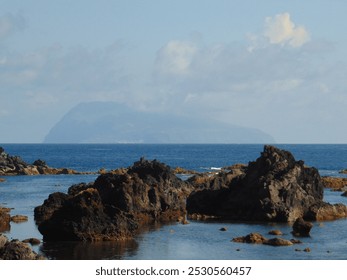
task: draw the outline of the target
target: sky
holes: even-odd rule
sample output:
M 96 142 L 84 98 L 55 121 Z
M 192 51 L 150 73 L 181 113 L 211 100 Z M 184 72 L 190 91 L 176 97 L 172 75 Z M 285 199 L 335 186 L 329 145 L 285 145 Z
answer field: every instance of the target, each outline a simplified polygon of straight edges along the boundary
M 72 108 L 82 102 L 97 101 L 116 101 L 142 111 L 160 111 L 183 115 L 193 115 L 215 119 L 237 125 L 259 129 L 273 136 L 277 143 L 347 143 L 347 132 L 345 125 L 347 118 L 347 16 L 347 0 L 261 0 L 174 0 L 98 0 L 51 1 L 41 0 L 0 0 L 0 143 L 40 143 L 52 127 Z

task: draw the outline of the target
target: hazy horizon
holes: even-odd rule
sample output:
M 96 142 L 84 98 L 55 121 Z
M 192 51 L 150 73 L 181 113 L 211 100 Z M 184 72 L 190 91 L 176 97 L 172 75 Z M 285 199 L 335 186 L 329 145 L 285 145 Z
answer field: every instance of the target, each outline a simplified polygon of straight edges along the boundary
M 347 26 L 345 15 L 347 2 L 338 0 L 279 1 L 275 0 L 256 1 L 250 0 L 182 1 L 139 0 L 129 1 L 88 1 L 0 0 L 2 8 L 0 14 L 0 143 L 42 143 L 49 132 L 71 109 L 83 102 L 117 102 L 141 112 L 186 116 L 225 122 L 231 125 L 259 130 L 273 137 L 276 143 L 297 144 L 347 144 L 347 132 L 344 128 L 347 114 L 347 38 L 344 34 Z

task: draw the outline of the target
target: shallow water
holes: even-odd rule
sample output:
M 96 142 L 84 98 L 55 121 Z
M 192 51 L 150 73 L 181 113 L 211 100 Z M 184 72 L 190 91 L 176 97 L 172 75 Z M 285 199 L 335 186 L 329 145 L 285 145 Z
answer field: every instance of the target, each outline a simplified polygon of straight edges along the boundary
M 291 224 L 269 224 L 218 222 L 204 222 L 190 221 L 189 225 L 173 224 L 150 228 L 138 235 L 134 240 L 127 242 L 100 242 L 96 243 L 68 242 L 43 243 L 32 248 L 52 259 L 217 259 L 347 259 L 347 219 L 330 222 L 315 223 L 311 233 L 311 237 L 299 238 L 303 243 L 287 247 L 275 247 L 263 245 L 245 244 L 231 242 L 232 238 L 245 235 L 255 231 L 269 238 L 268 232 L 273 229 L 279 229 L 284 233 L 283 238 L 291 240 Z M 3 145 L 8 153 L 22 156 L 26 161 L 31 162 L 38 158 L 45 159 L 50 166 L 72 168 L 83 171 L 95 171 L 103 167 L 110 169 L 130 165 L 142 156 L 152 159 L 156 158 L 174 167 L 179 166 L 189 169 L 202 170 L 230 165 L 239 162 L 246 163 L 257 158 L 262 149 L 262 145 L 7 145 Z M 21 214 L 30 217 L 28 222 L 17 224 L 11 222 L 11 230 L 5 234 L 10 238 L 22 240 L 31 237 L 42 239 L 33 219 L 33 211 L 36 206 L 41 205 L 51 192 L 65 192 L 72 184 L 93 181 L 98 175 L 64 175 L 46 176 L 23 176 L 7 177 L 5 182 L 0 183 L 0 205 L 12 208 L 11 215 Z M 347 145 L 286 145 L 285 148 L 293 152 L 297 160 L 304 159 L 306 164 L 318 167 L 322 175 L 346 176 L 337 174 L 339 170 L 347 167 Z M 341 193 L 325 190 L 325 200 L 334 203 L 340 202 L 347 203 L 347 197 L 341 197 Z M 221 227 L 229 228 L 226 232 L 218 231 Z M 306 247 L 310 248 L 312 252 L 303 252 Z

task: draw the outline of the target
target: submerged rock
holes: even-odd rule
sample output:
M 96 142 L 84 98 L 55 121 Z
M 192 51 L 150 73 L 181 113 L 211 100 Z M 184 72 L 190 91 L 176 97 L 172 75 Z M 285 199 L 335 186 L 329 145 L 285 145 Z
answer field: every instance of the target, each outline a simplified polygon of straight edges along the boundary
M 342 205 L 333 205 L 323 202 L 323 197 L 324 185 L 316 168 L 305 166 L 303 161 L 296 161 L 291 153 L 287 151 L 281 150 L 273 146 L 264 146 L 264 150 L 256 161 L 250 162 L 246 168 L 236 176 L 232 176 L 228 179 L 229 173 L 217 175 L 208 179 L 208 184 L 205 183 L 203 188 L 194 192 L 188 197 L 187 204 L 187 210 L 189 214 L 206 215 L 217 216 L 224 219 L 245 220 L 290 222 L 295 220 L 300 217 L 305 217 L 312 220 L 333 219 L 347 216 L 347 207 Z M 200 185 L 191 180 L 190 182 L 200 188 Z
M 35 219 L 38 225 L 38 229 L 42 233 L 44 240 L 120 240 L 130 238 L 135 234 L 142 225 L 160 222 L 177 221 L 186 215 L 185 201 L 191 186 L 176 177 L 170 167 L 155 160 L 151 161 L 141 159 L 126 171 L 118 174 L 109 173 L 100 175 L 93 184 L 81 184 L 72 186 L 69 190 L 68 194 L 58 193 L 51 194 L 43 205 L 35 208 Z

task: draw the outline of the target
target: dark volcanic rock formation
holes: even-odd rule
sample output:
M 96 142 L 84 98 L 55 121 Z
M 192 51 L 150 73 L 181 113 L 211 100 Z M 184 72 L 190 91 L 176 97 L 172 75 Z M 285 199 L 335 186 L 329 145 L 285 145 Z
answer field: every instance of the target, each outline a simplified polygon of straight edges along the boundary
M 12 156 L 7 154 L 1 146 L 0 148 L 0 176 L 23 175 L 33 175 L 48 174 L 52 175 L 67 174 L 84 174 L 87 172 L 80 172 L 73 170 L 65 168 L 54 168 L 47 166 L 43 160 L 37 160 L 32 164 L 27 163 L 18 156 Z
M 298 236 L 310 236 L 310 231 L 313 226 L 313 224 L 309 222 L 305 221 L 301 218 L 297 218 L 293 225 L 293 232 L 292 230 L 293 235 Z
M 142 159 L 131 167 L 117 174 L 101 174 L 93 184 L 81 184 L 72 186 L 69 190 L 68 194 L 58 193 L 51 194 L 43 205 L 35 208 L 35 219 L 38 224 L 39 231 L 43 234 L 44 240 L 120 240 L 132 237 L 142 225 L 160 222 L 176 221 L 185 216 L 185 201 L 191 187 L 179 179 L 169 167 L 155 160 L 151 161 Z
M 236 177 L 231 177 L 231 180 L 221 180 L 218 178 L 225 178 L 228 174 L 223 175 L 219 174 L 212 178 L 207 179 L 210 182 L 221 181 L 219 185 L 215 183 L 202 190 L 195 191 L 189 197 L 187 201 L 187 209 L 189 214 L 200 214 L 236 220 L 276 221 L 285 222 L 295 221 L 298 217 L 304 217 L 311 220 L 319 220 L 334 219 L 347 216 L 347 207 L 341 204 L 337 205 L 332 205 L 323 202 L 323 194 L 324 186 L 316 168 L 304 166 L 304 161 L 296 161 L 291 153 L 272 146 L 265 146 L 261 155 L 255 162 L 250 162 L 247 168 Z

